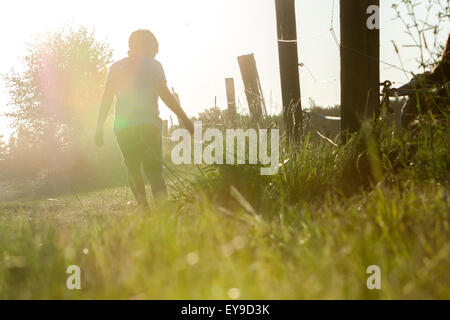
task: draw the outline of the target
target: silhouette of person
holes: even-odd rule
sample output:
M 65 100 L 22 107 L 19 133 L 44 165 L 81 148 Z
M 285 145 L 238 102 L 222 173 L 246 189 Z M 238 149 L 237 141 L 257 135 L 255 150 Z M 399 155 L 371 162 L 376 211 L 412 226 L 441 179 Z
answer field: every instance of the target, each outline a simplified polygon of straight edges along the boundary
M 158 42 L 153 33 L 148 30 L 137 30 L 130 35 L 129 42 L 129 56 L 113 64 L 108 74 L 100 107 L 95 138 L 95 142 L 99 147 L 103 146 L 103 128 L 107 115 L 115 97 L 116 97 L 114 131 L 128 171 L 128 181 L 139 207 L 144 210 L 148 209 L 145 186 L 142 170 L 148 178 L 155 200 L 162 200 L 167 198 L 167 188 L 162 173 L 163 160 L 162 141 L 162 122 L 159 116 L 158 100 L 159 98 L 177 115 L 181 123 L 193 134 L 193 126 L 176 99 L 167 86 L 165 75 L 162 65 L 155 58 L 158 51 Z

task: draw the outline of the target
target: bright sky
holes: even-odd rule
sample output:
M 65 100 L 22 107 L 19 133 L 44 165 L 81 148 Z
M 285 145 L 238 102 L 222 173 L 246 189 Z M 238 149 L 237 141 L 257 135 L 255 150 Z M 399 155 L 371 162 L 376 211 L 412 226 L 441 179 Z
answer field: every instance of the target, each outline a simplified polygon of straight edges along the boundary
M 118 60 L 127 55 L 129 34 L 136 29 L 151 29 L 160 41 L 160 53 L 157 58 L 164 66 L 169 83 L 179 94 L 184 108 L 189 115 L 195 115 L 199 112 L 214 105 L 216 95 L 219 108 L 225 108 L 226 102 L 224 78 L 234 76 L 241 112 L 246 108 L 244 91 L 237 61 L 237 56 L 254 52 L 269 112 L 279 112 L 281 97 L 279 74 L 274 0 L 131 0 L 123 1 L 101 0 L 68 0 L 64 1 L 40 0 L 16 0 L 3 2 L 0 17 L 1 38 L 3 45 L 0 62 L 0 73 L 8 72 L 12 67 L 20 69 L 20 59 L 25 53 L 26 43 L 32 40 L 35 34 L 57 29 L 65 24 L 80 25 L 95 28 L 98 38 L 109 42 L 114 51 L 114 59 Z M 323 106 L 338 104 L 340 99 L 339 72 L 339 51 L 329 31 L 333 14 L 334 27 L 339 38 L 339 0 L 335 0 L 333 13 L 333 0 L 296 0 L 300 61 L 306 65 L 301 70 L 301 87 L 304 107 L 310 97 Z M 399 66 L 399 61 L 389 40 L 395 40 L 399 46 L 411 43 L 399 21 L 391 21 L 395 14 L 391 7 L 393 0 L 383 0 L 381 10 L 381 55 L 383 60 Z M 407 79 L 402 71 L 381 65 L 381 78 L 404 83 Z M 400 47 L 405 68 L 415 71 L 417 65 L 412 58 L 418 54 L 415 49 Z M 0 114 L 6 111 L 7 96 L 5 92 L 4 83 L 0 80 Z M 8 135 L 7 121 L 0 116 L 0 134 Z M 161 117 L 167 119 L 171 113 L 161 104 Z

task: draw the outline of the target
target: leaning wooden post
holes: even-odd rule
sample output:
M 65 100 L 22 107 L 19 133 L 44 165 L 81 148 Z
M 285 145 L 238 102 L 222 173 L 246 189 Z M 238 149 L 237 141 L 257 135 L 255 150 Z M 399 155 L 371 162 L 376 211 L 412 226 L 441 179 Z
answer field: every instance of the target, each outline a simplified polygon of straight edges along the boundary
M 379 85 L 380 81 L 379 68 L 380 49 L 379 14 L 379 0 L 340 0 L 341 50 L 341 130 L 344 141 L 348 139 L 348 134 L 356 132 L 360 129 L 361 121 L 378 115 L 379 109 Z
M 286 133 L 289 139 L 295 139 L 299 138 L 301 134 L 302 122 L 301 95 L 300 88 L 297 37 L 295 7 L 295 0 L 275 0 L 277 27 L 279 60 L 283 107 L 283 113 Z
M 225 81 L 226 88 L 227 104 L 228 116 L 231 123 L 232 124 L 234 123 L 236 118 L 237 118 L 236 101 L 235 90 L 234 79 L 232 78 L 226 78 Z
M 259 76 L 257 71 L 256 62 L 253 54 L 238 56 L 238 61 L 244 85 L 250 113 L 251 117 L 255 122 L 259 122 L 263 114 L 263 102 L 262 94 L 260 90 Z

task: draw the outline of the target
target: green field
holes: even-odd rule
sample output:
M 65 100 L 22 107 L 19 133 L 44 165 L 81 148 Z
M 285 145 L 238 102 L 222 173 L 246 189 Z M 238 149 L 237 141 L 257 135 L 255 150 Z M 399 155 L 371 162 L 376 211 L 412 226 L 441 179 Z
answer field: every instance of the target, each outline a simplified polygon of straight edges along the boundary
M 415 151 L 411 152 L 411 140 L 386 135 L 382 132 L 368 130 L 345 146 L 335 147 L 328 143 L 305 138 L 296 150 L 283 153 L 284 164 L 276 176 L 260 177 L 258 168 L 250 166 L 194 167 L 171 167 L 166 173 L 171 189 L 171 201 L 157 206 L 153 204 L 151 214 L 137 213 L 129 203 L 132 194 L 124 187 L 79 194 L 72 193 L 55 199 L 17 201 L 0 204 L 0 298 L 39 299 L 300 299 L 415 299 L 450 299 L 450 234 L 448 198 L 448 138 L 444 127 L 434 126 L 431 132 L 426 124 L 414 140 Z M 77 264 L 81 269 L 81 290 L 68 290 L 66 267 Z M 381 270 L 381 290 L 368 290 L 366 268 L 377 264 Z M 368 151 L 359 152 L 362 141 Z M 364 172 L 373 178 L 365 182 Z M 370 171 L 364 171 L 364 158 Z

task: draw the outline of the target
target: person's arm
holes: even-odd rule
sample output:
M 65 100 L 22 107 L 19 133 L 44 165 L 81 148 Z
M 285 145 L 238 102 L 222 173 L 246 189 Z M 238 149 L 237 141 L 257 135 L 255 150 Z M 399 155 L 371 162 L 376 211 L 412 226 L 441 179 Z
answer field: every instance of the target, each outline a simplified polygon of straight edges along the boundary
M 158 82 L 155 86 L 157 94 L 161 97 L 162 100 L 172 112 L 176 113 L 175 114 L 182 123 L 181 123 L 192 135 L 194 131 L 194 128 L 192 123 L 182 108 L 177 100 L 174 96 L 170 91 L 165 81 L 163 82 Z
M 96 133 L 95 134 L 95 141 L 96 145 L 100 147 L 104 145 L 103 138 L 103 127 L 112 104 L 114 99 L 115 94 L 112 86 L 110 82 L 111 81 L 107 81 L 105 85 L 105 89 L 103 94 L 99 111 L 98 116 Z

